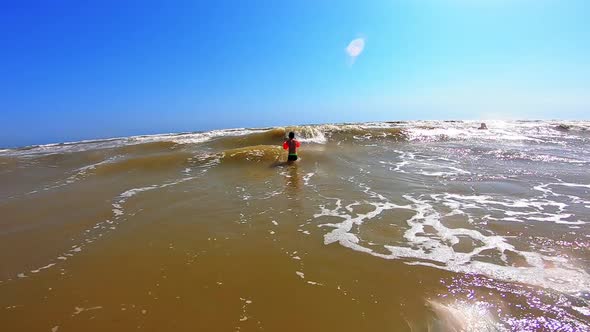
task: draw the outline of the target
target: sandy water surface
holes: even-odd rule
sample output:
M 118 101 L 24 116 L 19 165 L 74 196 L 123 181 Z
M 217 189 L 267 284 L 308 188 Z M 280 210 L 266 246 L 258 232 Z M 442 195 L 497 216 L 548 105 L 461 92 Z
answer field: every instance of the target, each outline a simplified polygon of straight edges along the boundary
M 479 123 L 422 121 L 304 126 L 288 128 L 239 129 L 121 138 L 0 150 L 0 330 L 5 331 L 553 331 L 590 331 L 590 122 L 487 122 L 489 130 L 478 130 Z M 286 131 L 294 130 L 302 143 L 299 162 L 287 165 L 281 144 Z

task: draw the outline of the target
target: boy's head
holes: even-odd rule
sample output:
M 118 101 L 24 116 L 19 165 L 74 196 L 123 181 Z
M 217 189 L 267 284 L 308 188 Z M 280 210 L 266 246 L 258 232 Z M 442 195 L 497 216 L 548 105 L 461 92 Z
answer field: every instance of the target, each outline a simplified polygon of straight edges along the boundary
M 288 139 L 293 139 L 295 136 L 294 132 L 289 132 L 288 137 L 290 138 Z

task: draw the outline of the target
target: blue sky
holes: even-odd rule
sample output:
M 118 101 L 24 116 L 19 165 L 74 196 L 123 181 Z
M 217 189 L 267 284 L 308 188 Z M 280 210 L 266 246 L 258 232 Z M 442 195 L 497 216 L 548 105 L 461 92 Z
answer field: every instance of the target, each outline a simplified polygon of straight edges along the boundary
M 590 35 L 590 1 L 578 0 L 486 0 L 272 1 L 160 1 L 88 1 L 0 2 L 0 146 L 17 146 L 95 138 L 234 127 L 254 127 L 306 123 L 418 119 L 562 118 L 567 119 L 590 119 Z M 365 45 L 356 58 L 346 54 L 347 45 L 357 38 Z

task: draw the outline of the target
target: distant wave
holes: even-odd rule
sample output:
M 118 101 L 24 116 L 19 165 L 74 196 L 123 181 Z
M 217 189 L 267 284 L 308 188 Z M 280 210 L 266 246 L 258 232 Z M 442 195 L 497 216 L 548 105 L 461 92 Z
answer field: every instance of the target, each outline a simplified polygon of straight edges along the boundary
M 251 146 L 280 144 L 289 131 L 295 131 L 298 139 L 304 143 L 323 144 L 340 141 L 351 142 L 376 140 L 409 141 L 482 140 L 523 141 L 540 143 L 551 142 L 557 138 L 586 141 L 590 139 L 590 121 L 569 121 L 565 122 L 545 121 L 488 121 L 488 130 L 479 130 L 479 121 L 397 121 L 395 122 L 375 122 L 351 124 L 330 124 L 251 129 L 243 128 L 216 130 L 204 132 L 135 136 L 129 137 L 31 146 L 14 149 L 0 149 L 0 156 L 11 156 L 34 157 L 53 154 L 64 154 L 118 148 L 124 153 L 150 149 L 155 150 L 171 148 L 175 145 L 195 145 L 213 141 L 220 146 L 229 149 Z

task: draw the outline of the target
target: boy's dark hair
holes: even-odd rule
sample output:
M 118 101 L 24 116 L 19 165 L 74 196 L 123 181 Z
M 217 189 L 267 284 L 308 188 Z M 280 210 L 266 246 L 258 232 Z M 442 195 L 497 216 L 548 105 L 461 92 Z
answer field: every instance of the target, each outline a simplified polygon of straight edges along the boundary
M 289 135 L 288 135 L 290 139 L 293 139 L 295 136 L 294 132 L 289 132 Z

